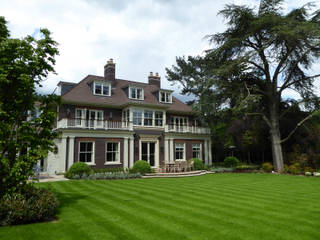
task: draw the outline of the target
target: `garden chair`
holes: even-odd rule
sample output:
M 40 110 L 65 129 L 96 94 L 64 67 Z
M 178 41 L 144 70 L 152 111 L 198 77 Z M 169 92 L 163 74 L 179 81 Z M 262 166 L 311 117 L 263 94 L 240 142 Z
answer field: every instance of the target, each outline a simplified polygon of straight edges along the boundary
M 188 160 L 187 163 L 188 163 L 188 167 L 189 171 L 192 171 L 193 170 L 193 166 L 194 162 L 193 160 Z

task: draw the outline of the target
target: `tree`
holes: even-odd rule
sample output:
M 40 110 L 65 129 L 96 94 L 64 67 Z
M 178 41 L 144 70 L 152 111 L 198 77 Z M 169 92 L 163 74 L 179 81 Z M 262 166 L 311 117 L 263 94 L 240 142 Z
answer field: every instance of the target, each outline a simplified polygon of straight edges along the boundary
M 0 182 L 0 197 L 7 193 L 14 192 L 22 192 L 27 184 L 28 177 L 32 175 L 34 165 L 40 160 L 44 158 L 49 150 L 53 150 L 54 145 L 53 140 L 58 134 L 52 131 L 56 117 L 56 108 L 60 98 L 53 94 L 45 96 L 38 95 L 36 92 L 36 87 L 41 86 L 41 82 L 47 77 L 49 73 L 54 73 L 53 65 L 55 64 L 54 57 L 58 54 L 57 43 L 51 39 L 50 32 L 46 29 L 41 29 L 41 38 L 37 40 L 30 36 L 20 39 L 11 38 L 4 18 L 0 16 Z M 27 122 L 28 113 L 34 111 L 36 102 L 38 105 L 40 115 Z
M 231 4 L 226 6 L 220 13 L 227 21 L 227 30 L 221 33 L 208 36 L 210 42 L 216 46 L 205 52 L 205 56 L 187 57 L 177 57 L 175 66 L 167 70 L 167 77 L 169 81 L 179 81 L 183 87 L 183 93 L 192 94 L 198 98 L 195 108 L 207 116 L 214 117 L 228 109 L 249 115 L 260 115 L 269 128 L 274 165 L 279 172 L 283 172 L 283 163 L 282 144 L 290 138 L 299 126 L 318 113 L 315 109 L 319 108 L 319 99 L 314 92 L 314 81 L 320 74 L 310 75 L 310 70 L 314 62 L 320 57 L 320 11 L 311 12 L 313 5 L 308 4 L 284 14 L 281 8 L 282 0 L 261 0 L 259 9 Z M 283 109 L 283 105 L 288 104 L 288 100 L 283 99 L 283 92 L 289 89 L 300 94 L 301 100 L 298 104 L 303 104 L 304 110 L 312 112 L 306 118 L 302 119 L 286 138 L 281 139 L 280 128 L 280 120 L 286 113 Z

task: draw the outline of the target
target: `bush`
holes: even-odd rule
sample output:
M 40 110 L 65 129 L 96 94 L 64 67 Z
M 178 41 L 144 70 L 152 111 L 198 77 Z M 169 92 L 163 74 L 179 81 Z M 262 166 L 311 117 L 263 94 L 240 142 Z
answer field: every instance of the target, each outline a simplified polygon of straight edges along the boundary
M 81 176 L 77 175 L 75 175 L 70 179 L 79 180 L 95 180 L 120 179 L 125 179 L 140 178 L 142 174 L 138 173 L 120 172 L 106 172 L 104 173 L 94 173 L 90 175 L 87 175 L 85 174 Z
M 288 167 L 288 172 L 292 174 L 300 174 L 301 172 L 301 168 L 299 163 L 295 163 L 293 164 Z
M 264 163 L 262 165 L 262 169 L 266 172 L 271 172 L 273 169 L 273 165 L 269 162 Z
M 80 177 L 85 174 L 88 175 L 92 172 L 90 168 L 86 163 L 80 162 L 76 162 L 71 166 L 65 175 L 66 176 L 64 177 L 71 178 L 75 175 L 79 175 Z
M 305 167 L 304 170 L 304 172 L 312 172 L 310 173 L 316 172 L 314 171 L 316 170 L 311 167 Z
M 149 163 L 143 160 L 138 160 L 140 161 L 135 162 L 133 166 L 130 170 L 130 173 L 139 173 L 143 175 L 145 175 L 147 173 L 151 173 L 152 171 L 151 167 L 150 167 Z
M 9 195 L 5 195 L 0 201 L 0 225 L 12 225 L 30 223 L 51 220 L 54 218 L 56 209 L 59 204 L 57 199 L 53 193 L 46 189 L 38 189 L 34 187 L 29 187 L 24 194 L 18 193 L 13 193 Z
M 201 160 L 197 158 L 192 158 L 188 160 L 190 161 L 189 162 L 193 161 L 193 169 L 196 170 L 205 170 L 206 168 L 206 167 L 202 161 L 203 160 Z
M 243 164 L 245 165 L 239 165 L 234 168 L 237 170 L 257 170 L 259 167 L 256 165 L 247 165 Z
M 234 168 L 217 167 L 214 167 L 210 169 L 212 172 L 218 173 L 229 172 L 233 172 L 234 170 Z
M 233 167 L 237 166 L 240 162 L 236 157 L 228 156 L 230 157 L 227 157 L 224 159 L 224 163 L 225 167 Z
M 310 172 L 305 172 L 305 176 L 312 176 L 312 173 Z

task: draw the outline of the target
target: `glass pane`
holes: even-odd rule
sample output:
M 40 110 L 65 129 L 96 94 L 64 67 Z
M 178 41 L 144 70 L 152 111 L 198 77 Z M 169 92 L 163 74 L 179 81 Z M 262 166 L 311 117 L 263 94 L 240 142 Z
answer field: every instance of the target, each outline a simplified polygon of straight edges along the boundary
M 136 98 L 136 89 L 135 88 L 131 88 L 131 98 Z
M 142 99 L 142 90 L 140 89 L 136 89 L 137 93 L 137 99 Z
M 107 150 L 108 152 L 112 151 L 113 148 L 111 147 L 113 147 L 112 144 L 113 143 L 108 142 L 107 145 Z
M 109 161 L 107 162 L 112 161 L 112 153 L 111 152 L 107 152 L 106 155 L 106 161 Z
M 79 156 L 79 161 L 81 162 L 85 162 L 85 153 L 80 153 Z
M 93 143 L 92 142 L 88 142 L 87 144 L 86 142 L 87 147 L 86 151 L 88 152 L 92 152 L 92 147 Z
M 77 118 L 81 118 L 81 116 L 82 110 L 78 109 L 76 111 L 76 116 Z
M 148 143 L 142 143 L 142 154 L 147 154 L 148 148 Z
M 110 86 L 107 85 L 103 86 L 103 95 L 109 95 L 109 87 Z
M 82 142 L 80 144 L 80 152 L 85 152 L 86 150 L 86 143 Z
M 91 158 L 92 154 L 90 153 L 86 153 L 86 162 L 91 162 Z
M 95 84 L 95 94 L 101 94 L 101 90 L 102 86 L 99 84 Z

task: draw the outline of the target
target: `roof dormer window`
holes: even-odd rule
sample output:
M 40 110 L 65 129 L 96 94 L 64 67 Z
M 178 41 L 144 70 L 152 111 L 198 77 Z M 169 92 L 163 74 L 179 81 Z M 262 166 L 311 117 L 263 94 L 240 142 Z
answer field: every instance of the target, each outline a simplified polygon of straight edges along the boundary
M 129 98 L 133 99 L 142 100 L 144 99 L 144 93 L 143 88 L 137 87 L 130 87 L 129 90 Z
M 94 95 L 111 96 L 111 87 L 110 83 L 94 82 L 93 87 L 93 91 Z
M 159 94 L 159 101 L 162 103 L 172 103 L 172 93 L 170 92 L 160 91 Z

